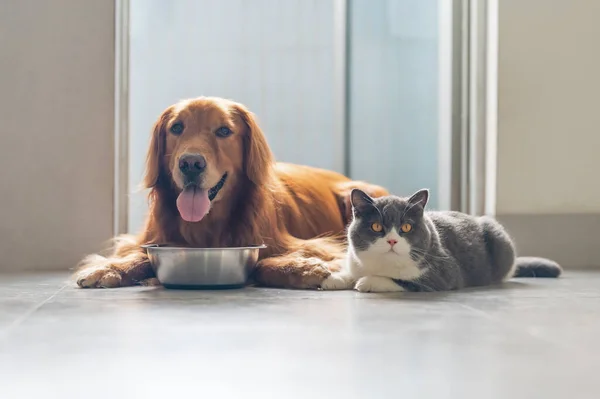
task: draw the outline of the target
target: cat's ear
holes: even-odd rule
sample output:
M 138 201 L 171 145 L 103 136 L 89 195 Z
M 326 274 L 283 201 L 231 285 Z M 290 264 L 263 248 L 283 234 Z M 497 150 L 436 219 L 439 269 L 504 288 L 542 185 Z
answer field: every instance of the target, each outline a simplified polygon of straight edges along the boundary
M 366 193 L 359 189 L 352 189 L 350 196 L 351 202 L 354 213 L 359 215 L 367 211 L 373 207 L 373 199 Z
M 408 201 L 409 204 L 415 206 L 420 206 L 421 208 L 425 208 L 429 198 L 429 190 L 427 189 L 421 189 L 411 196 Z

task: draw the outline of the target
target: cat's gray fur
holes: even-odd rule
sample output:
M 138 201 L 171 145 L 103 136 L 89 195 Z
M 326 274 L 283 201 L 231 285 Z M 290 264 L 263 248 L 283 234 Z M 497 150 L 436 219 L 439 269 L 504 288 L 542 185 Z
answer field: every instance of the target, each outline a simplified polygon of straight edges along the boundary
M 341 289 L 354 287 L 361 291 L 442 291 L 494 284 L 512 277 L 559 277 L 562 268 L 555 262 L 543 258 L 517 257 L 513 242 L 504 228 L 494 219 L 486 216 L 476 217 L 459 212 L 445 211 L 424 211 L 429 195 L 428 190 L 420 190 L 409 198 L 389 196 L 374 199 L 356 188 L 351 194 L 354 219 L 348 229 L 348 261 L 342 271 L 324 282 L 323 289 Z M 404 223 L 410 223 L 413 229 L 406 234 L 399 227 Z M 375 232 L 371 227 L 374 223 L 383 225 L 382 232 Z M 391 246 L 389 239 L 392 235 L 399 242 Z

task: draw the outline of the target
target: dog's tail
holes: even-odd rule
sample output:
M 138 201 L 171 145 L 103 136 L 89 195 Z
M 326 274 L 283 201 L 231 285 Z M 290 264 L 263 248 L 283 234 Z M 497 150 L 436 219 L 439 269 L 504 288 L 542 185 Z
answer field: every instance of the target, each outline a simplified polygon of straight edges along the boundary
M 513 277 L 520 278 L 528 277 L 545 278 L 558 278 L 562 273 L 562 269 L 558 263 L 547 258 L 535 257 L 516 257 L 516 268 Z

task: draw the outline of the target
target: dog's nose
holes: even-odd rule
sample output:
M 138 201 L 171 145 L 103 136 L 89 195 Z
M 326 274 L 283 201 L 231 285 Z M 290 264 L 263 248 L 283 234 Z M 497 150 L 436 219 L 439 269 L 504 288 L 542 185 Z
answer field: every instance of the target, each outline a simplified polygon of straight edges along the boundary
M 205 170 L 206 166 L 206 160 L 203 155 L 197 154 L 185 154 L 180 157 L 179 162 L 179 167 L 180 171 L 186 175 L 197 175 L 201 173 Z

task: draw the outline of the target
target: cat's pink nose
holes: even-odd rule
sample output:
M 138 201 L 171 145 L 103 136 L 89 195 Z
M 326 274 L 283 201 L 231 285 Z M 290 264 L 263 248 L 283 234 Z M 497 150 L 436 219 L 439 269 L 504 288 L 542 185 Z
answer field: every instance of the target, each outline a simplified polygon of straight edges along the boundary
M 387 241 L 390 245 L 392 248 L 396 243 L 397 245 L 398 241 L 394 239 L 388 239 Z

